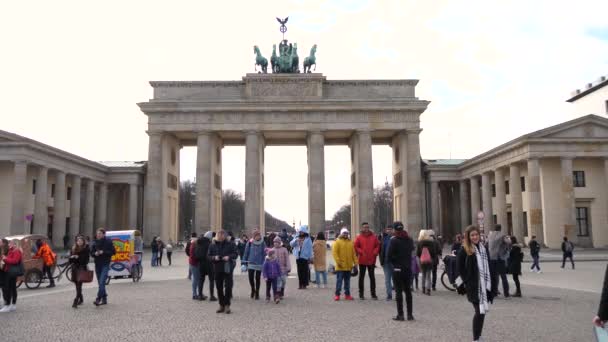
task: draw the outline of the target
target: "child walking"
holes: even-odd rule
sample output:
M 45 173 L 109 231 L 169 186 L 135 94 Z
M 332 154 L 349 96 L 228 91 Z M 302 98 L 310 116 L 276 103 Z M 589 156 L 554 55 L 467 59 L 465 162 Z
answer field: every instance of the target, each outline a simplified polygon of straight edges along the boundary
M 272 286 L 274 301 L 277 305 L 280 301 L 280 298 L 278 288 L 278 283 L 281 276 L 281 269 L 278 261 L 276 257 L 276 253 L 274 249 L 269 249 L 265 260 L 263 266 L 263 277 L 266 282 L 266 301 L 269 302 L 271 298 L 269 293 Z
M 420 266 L 418 258 L 416 256 L 412 256 L 411 259 L 411 263 L 412 277 L 411 282 L 412 280 L 411 288 L 414 289 L 414 283 L 415 285 L 415 291 L 418 291 L 418 281 L 420 270 Z
M 327 288 L 327 277 L 326 254 L 326 245 L 325 236 L 324 232 L 319 232 L 313 244 L 313 262 L 315 270 L 315 277 L 317 288 Z M 323 280 L 323 283 L 321 283 L 321 276 Z
M 279 290 L 279 296 L 282 300 L 285 294 L 285 289 L 287 282 L 287 277 L 291 270 L 291 264 L 289 256 L 289 251 L 283 246 L 283 242 L 280 237 L 277 236 L 273 241 L 275 255 L 280 266 L 280 270 L 281 272 L 277 286 Z

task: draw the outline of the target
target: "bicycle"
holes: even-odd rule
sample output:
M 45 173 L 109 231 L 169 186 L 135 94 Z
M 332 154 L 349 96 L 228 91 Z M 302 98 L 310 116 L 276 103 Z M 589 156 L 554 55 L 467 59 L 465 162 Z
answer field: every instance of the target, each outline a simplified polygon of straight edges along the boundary
M 28 289 L 36 289 L 40 287 L 41 283 L 48 279 L 46 275 L 40 269 L 36 268 L 31 268 L 24 273 L 23 279 L 16 284 L 18 289 L 24 282 Z M 56 264 L 52 266 L 51 275 L 54 281 L 59 282 L 64 273 L 66 273 L 66 276 L 69 281 L 72 281 L 72 264 L 68 261 L 60 264 Z
M 452 291 L 456 291 L 457 288 L 455 279 L 458 277 L 457 270 L 451 268 L 456 266 L 454 264 L 455 262 L 455 256 L 451 255 L 446 255 L 443 260 L 443 264 L 440 266 L 443 271 L 441 275 L 441 283 L 447 290 Z M 453 257 L 454 259 L 449 259 Z

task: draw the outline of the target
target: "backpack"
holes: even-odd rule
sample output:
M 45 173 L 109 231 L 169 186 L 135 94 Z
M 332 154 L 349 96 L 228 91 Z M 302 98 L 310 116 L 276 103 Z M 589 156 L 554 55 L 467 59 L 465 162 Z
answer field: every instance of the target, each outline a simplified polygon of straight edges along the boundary
M 565 244 L 565 251 L 567 252 L 571 252 L 573 251 L 573 247 L 572 242 L 568 241 Z
M 431 254 L 430 253 L 427 247 L 423 247 L 422 250 L 420 258 L 420 263 L 423 264 L 431 264 L 432 262 Z

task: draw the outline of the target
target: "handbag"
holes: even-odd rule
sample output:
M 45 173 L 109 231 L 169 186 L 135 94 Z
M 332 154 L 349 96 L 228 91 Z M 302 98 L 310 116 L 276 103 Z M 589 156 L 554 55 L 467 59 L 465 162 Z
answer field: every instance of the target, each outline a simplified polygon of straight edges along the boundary
M 78 271 L 76 279 L 80 282 L 85 283 L 89 283 L 93 281 L 93 276 L 94 272 L 90 270 L 84 269 L 78 270 Z
M 351 276 L 354 277 L 358 276 L 359 271 L 357 266 L 356 265 L 352 268 L 351 272 Z
M 11 265 L 9 265 L 8 272 L 7 272 L 10 277 L 16 277 L 23 276 L 25 272 L 24 266 L 22 262 L 19 262 L 19 264 Z

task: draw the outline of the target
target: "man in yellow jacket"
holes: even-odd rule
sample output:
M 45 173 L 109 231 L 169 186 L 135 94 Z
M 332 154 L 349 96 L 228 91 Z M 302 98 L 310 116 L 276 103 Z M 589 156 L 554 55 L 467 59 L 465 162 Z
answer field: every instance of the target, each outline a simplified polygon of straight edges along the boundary
M 349 237 L 349 232 L 347 228 L 342 228 L 340 235 L 332 247 L 332 254 L 336 264 L 335 268 L 337 277 L 336 288 L 334 300 L 339 301 L 342 288 L 342 283 L 344 283 L 345 300 L 354 300 L 350 293 L 350 281 L 352 268 L 357 265 L 357 258 L 355 252 L 354 244 Z

